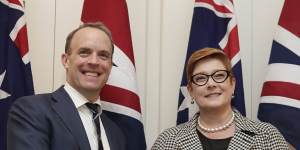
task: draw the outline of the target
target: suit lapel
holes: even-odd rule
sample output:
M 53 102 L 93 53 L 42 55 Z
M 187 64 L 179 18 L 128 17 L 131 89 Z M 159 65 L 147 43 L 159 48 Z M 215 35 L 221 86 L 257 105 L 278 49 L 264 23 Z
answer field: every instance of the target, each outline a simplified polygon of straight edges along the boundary
M 63 88 L 63 86 L 56 91 L 52 94 L 54 102 L 52 106 L 62 120 L 62 121 L 69 130 L 78 143 L 81 150 L 90 150 L 90 147 L 88 139 L 86 133 L 79 115 L 77 109 L 76 109 L 74 104 L 69 96 Z
M 101 120 L 103 124 L 107 138 L 107 139 L 109 143 L 110 150 L 119 150 L 120 148 L 119 149 L 119 144 L 117 140 L 119 138 L 113 136 L 118 136 L 113 134 L 115 133 L 111 132 L 115 130 L 112 127 L 114 126 L 111 124 L 111 120 L 103 113 L 101 115 Z

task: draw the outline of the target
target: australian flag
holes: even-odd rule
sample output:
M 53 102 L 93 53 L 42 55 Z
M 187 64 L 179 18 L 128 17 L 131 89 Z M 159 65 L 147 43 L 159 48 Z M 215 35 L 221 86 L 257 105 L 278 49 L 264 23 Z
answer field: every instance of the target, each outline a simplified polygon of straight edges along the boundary
M 194 12 L 193 16 L 188 47 L 187 51 L 185 65 L 188 59 L 193 52 L 202 48 L 209 47 L 218 48 L 223 50 L 228 56 L 231 60 L 233 67 L 233 71 L 236 78 L 235 98 L 232 100 L 233 106 L 239 110 L 243 115 L 246 115 L 245 110 L 243 84 L 241 64 L 241 60 L 239 54 L 240 49 L 239 46 L 238 32 L 234 9 L 233 0 L 196 0 L 194 8 Z M 197 112 L 198 108 L 195 104 L 191 104 L 191 98 L 188 93 L 186 85 L 187 85 L 186 68 L 184 68 L 180 90 L 179 95 L 178 111 L 177 120 L 177 124 L 179 124 L 187 121 Z
M 6 126 L 9 108 L 14 101 L 21 96 L 30 95 L 34 94 L 33 85 L 30 64 L 28 57 L 28 49 L 27 32 L 25 23 L 24 8 L 20 1 L 12 0 L 1 0 L 0 3 L 0 150 L 6 150 Z
M 285 0 L 285 4 L 284 4 L 277 28 L 277 30 L 273 42 L 268 66 L 268 70 L 261 94 L 261 102 L 259 106 L 258 117 L 261 121 L 269 122 L 278 128 L 288 142 L 298 149 L 300 149 L 300 12 L 299 8 L 300 4 L 300 0 Z
M 141 119 L 141 114 L 140 99 L 137 86 L 135 63 L 133 50 L 131 36 L 129 19 L 126 0 L 85 0 L 81 18 L 82 22 L 94 22 L 101 21 L 111 30 L 115 48 L 113 56 L 113 66 L 107 84 L 103 87 L 100 95 L 101 99 L 101 105 L 105 113 L 116 122 L 125 134 L 127 142 L 127 150 L 146 150 L 146 144 L 143 125 Z

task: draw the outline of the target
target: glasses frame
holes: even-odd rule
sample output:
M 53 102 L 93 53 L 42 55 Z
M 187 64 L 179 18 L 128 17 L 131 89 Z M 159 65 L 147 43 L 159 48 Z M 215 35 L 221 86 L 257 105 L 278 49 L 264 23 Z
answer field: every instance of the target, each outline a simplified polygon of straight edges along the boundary
M 228 78 L 230 75 L 231 77 L 231 75 L 230 71 L 226 70 L 218 70 L 209 75 L 208 74 L 200 73 L 195 74 L 191 76 L 191 79 L 190 79 L 192 83 L 199 86 L 203 86 L 206 85 L 209 80 L 210 76 L 214 82 L 217 83 L 221 83 L 225 82 Z M 226 72 L 226 76 L 227 75 L 225 79 L 223 81 L 219 81 L 219 82 L 214 79 L 213 76 L 217 73 L 219 72 L 222 71 Z M 198 74 L 204 75 L 208 78 L 207 79 L 203 84 L 199 84 L 194 81 L 194 77 L 198 75 L 200 75 Z

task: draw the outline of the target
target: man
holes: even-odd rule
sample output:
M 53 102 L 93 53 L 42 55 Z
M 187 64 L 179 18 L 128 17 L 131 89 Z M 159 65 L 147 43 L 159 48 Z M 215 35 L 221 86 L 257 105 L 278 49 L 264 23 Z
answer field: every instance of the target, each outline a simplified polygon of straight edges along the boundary
M 125 149 L 126 144 L 124 135 L 117 125 L 106 116 L 96 104 L 100 105 L 99 93 L 107 81 L 112 67 L 113 44 L 110 31 L 101 23 L 88 23 L 81 26 L 70 33 L 67 38 L 65 48 L 65 54 L 61 56 L 62 63 L 66 71 L 66 82 L 65 86 L 61 87 L 53 93 L 30 96 L 21 98 L 14 103 L 10 111 L 7 128 L 8 150 L 98 150 L 102 149 L 107 150 L 121 150 Z

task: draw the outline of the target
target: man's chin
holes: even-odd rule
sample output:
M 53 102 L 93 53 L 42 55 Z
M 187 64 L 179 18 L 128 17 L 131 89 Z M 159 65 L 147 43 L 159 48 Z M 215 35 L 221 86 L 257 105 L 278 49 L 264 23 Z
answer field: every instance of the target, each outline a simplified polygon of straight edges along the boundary
M 91 91 L 96 92 L 100 92 L 102 87 L 98 86 L 95 86 L 87 85 L 83 87 L 83 88 L 87 91 L 93 92 Z

